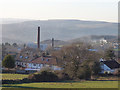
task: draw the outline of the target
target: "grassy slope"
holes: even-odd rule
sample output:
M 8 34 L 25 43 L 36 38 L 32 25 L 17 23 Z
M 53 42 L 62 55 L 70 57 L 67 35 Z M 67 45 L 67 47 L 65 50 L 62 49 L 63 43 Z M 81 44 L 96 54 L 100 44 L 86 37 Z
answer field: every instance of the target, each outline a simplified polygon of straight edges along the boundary
M 46 82 L 36 83 L 31 83 L 17 84 L 10 84 L 12 85 L 8 84 L 10 85 L 6 84 L 2 86 L 5 87 L 6 86 L 15 87 L 30 88 L 118 88 L 118 81 L 83 81 L 79 82 L 72 82 L 74 83 L 66 82 L 48 82 L 50 83 Z

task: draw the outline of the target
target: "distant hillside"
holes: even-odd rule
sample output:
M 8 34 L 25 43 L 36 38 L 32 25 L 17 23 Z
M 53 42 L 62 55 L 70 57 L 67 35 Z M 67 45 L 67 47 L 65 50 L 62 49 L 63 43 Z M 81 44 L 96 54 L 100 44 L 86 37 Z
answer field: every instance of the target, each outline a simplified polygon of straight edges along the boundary
M 23 19 L 11 18 L 0 18 L 0 24 L 9 24 L 14 23 L 18 23 L 26 21 L 31 21 L 27 19 Z
M 45 20 L 41 21 L 39 20 L 35 20 L 33 21 L 27 21 L 18 23 L 10 24 L 3 24 L 2 27 L 2 32 L 3 42 L 7 41 L 6 40 L 6 39 L 13 40 L 13 42 L 17 40 L 17 41 L 21 41 L 26 43 L 29 42 L 36 42 L 37 40 L 37 27 L 40 26 L 41 28 L 41 41 L 53 38 L 57 39 L 55 40 L 60 40 L 65 41 L 69 40 L 86 36 L 95 35 L 117 35 L 118 33 L 118 28 L 117 23 L 102 22 L 96 21 L 90 21 L 72 20 Z
M 84 42 L 90 42 L 94 40 L 97 40 L 104 39 L 110 42 L 117 41 L 118 39 L 118 37 L 117 36 L 109 35 L 93 35 L 89 36 L 85 36 L 83 37 L 70 40 L 68 42 L 74 43 L 75 42 L 81 42 L 79 41 Z
M 20 40 L 8 38 L 2 38 L 2 41 L 3 43 L 8 42 L 11 44 L 15 42 L 16 43 L 20 43 L 18 44 L 24 43 L 26 43 Z

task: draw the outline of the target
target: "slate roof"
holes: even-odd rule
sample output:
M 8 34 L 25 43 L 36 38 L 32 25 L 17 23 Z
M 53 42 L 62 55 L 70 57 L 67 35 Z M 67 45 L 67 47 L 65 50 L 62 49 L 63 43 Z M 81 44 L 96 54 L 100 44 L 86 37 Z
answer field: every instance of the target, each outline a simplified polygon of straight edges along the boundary
M 40 56 L 40 51 L 37 49 L 35 49 L 27 47 L 27 48 L 22 49 L 21 52 L 22 53 L 19 53 L 16 57 L 16 61 L 23 62 L 31 63 L 40 64 L 44 64 L 53 65 L 57 65 L 57 60 L 54 58 L 50 56 Z
M 29 62 L 30 63 L 43 64 L 53 65 L 57 65 L 57 60 L 51 57 L 40 57 L 38 58 L 37 58 Z
M 113 69 L 120 68 L 120 65 L 117 61 L 113 60 L 109 60 L 105 61 L 100 61 L 107 65 L 110 69 Z
M 25 59 L 25 57 L 20 58 L 18 57 L 19 58 L 15 61 L 24 62 L 31 63 L 40 64 L 44 64 L 53 65 L 57 65 L 57 60 L 54 58 L 49 56 L 41 57 L 43 56 L 36 58 L 35 58 L 31 56 L 28 57 L 30 58 Z
M 39 57 L 39 51 L 36 49 L 30 48 L 28 47 L 23 49 L 22 48 L 21 52 L 17 55 L 15 59 L 17 60 L 24 61 L 30 61 L 38 57 Z
M 30 55 L 24 54 L 19 54 L 16 56 L 16 60 L 25 61 L 29 61 L 34 59 L 34 57 L 31 53 Z

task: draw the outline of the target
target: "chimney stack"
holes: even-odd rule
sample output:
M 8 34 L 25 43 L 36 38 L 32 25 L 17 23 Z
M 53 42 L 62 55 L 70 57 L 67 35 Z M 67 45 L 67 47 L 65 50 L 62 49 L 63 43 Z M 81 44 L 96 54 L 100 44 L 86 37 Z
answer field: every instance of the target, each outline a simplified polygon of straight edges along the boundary
M 37 39 L 38 49 L 40 48 L 40 27 L 38 27 L 38 35 Z
M 52 38 L 52 46 L 54 49 L 54 38 Z

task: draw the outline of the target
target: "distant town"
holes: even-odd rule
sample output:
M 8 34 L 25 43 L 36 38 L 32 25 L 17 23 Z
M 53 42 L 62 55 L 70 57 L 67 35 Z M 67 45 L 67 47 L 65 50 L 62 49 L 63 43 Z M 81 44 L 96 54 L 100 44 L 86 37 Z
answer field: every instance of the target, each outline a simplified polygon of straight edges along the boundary
M 40 40 L 41 36 L 41 31 L 39 26 L 38 28 L 36 38 L 37 43 L 26 43 L 20 44 L 13 42 L 15 43 L 10 43 L 8 42 L 2 43 L 2 54 L 1 58 L 2 68 L 2 74 L 18 74 L 25 75 L 29 76 L 25 79 L 24 77 L 22 81 L 18 81 L 22 83 L 28 82 L 27 83 L 31 82 L 56 81 L 75 80 L 106 80 L 107 77 L 108 79 L 109 80 L 117 80 L 117 76 L 119 76 L 120 72 L 119 68 L 120 64 L 119 65 L 120 61 L 118 54 L 120 53 L 119 50 L 119 44 L 117 38 L 117 36 L 107 35 L 100 35 L 102 36 L 93 35 L 88 37 L 80 38 L 69 41 L 56 40 L 54 37 L 50 39 L 42 41 Z M 17 78 L 14 80 L 2 79 L 2 84 L 7 84 L 18 83 Z M 101 79 L 101 77 L 105 78 Z M 38 76 L 35 75 L 39 74 L 38 75 Z M 29 34 L 28 37 L 29 39 Z M 44 79 L 47 78 L 49 79 Z
M 105 90 L 118 90 L 120 87 L 120 51 L 120 35 L 119 37 L 120 21 L 120 2 L 117 0 L 2 0 L 0 4 L 2 12 L 0 15 L 0 36 L 2 40 L 0 42 L 0 89 L 5 90 L 33 90 L 37 89 L 44 90 L 59 90 L 57 89 L 70 90 L 74 89 L 77 90 L 98 90 L 96 89 Z
M 10 55 L 14 57 L 15 59 L 15 67 L 17 70 L 17 72 L 23 72 L 23 73 L 31 71 L 40 71 L 41 68 L 45 67 L 49 67 L 54 70 L 59 70 L 63 69 L 56 64 L 58 64 L 58 60 L 54 57 L 51 54 L 52 51 L 57 51 L 61 50 L 61 48 L 70 44 L 78 42 L 77 41 L 77 40 L 74 42 L 69 42 L 69 43 L 64 41 L 58 40 L 54 40 L 54 38 L 40 42 L 40 27 L 38 27 L 38 36 L 36 36 L 37 40 L 36 39 L 37 43 L 20 44 L 15 43 L 11 44 L 7 42 L 6 43 L 2 43 L 2 61 L 6 55 Z M 92 36 L 93 39 L 91 41 L 85 42 L 83 43 L 90 43 L 93 48 L 90 48 L 89 51 L 99 52 L 103 52 L 104 53 L 106 49 L 112 48 L 116 56 L 119 52 L 118 51 L 118 47 L 119 43 L 117 42 L 117 38 L 112 38 L 112 36 L 107 36 L 107 35 L 105 36 Z M 120 62 L 119 59 L 115 58 L 116 61 L 119 62 Z M 4 66 L 3 69 L 5 69 Z M 109 65 L 108 67 L 110 68 Z M 79 41 L 80 43 L 80 40 Z M 23 71 L 20 71 L 21 70 Z

